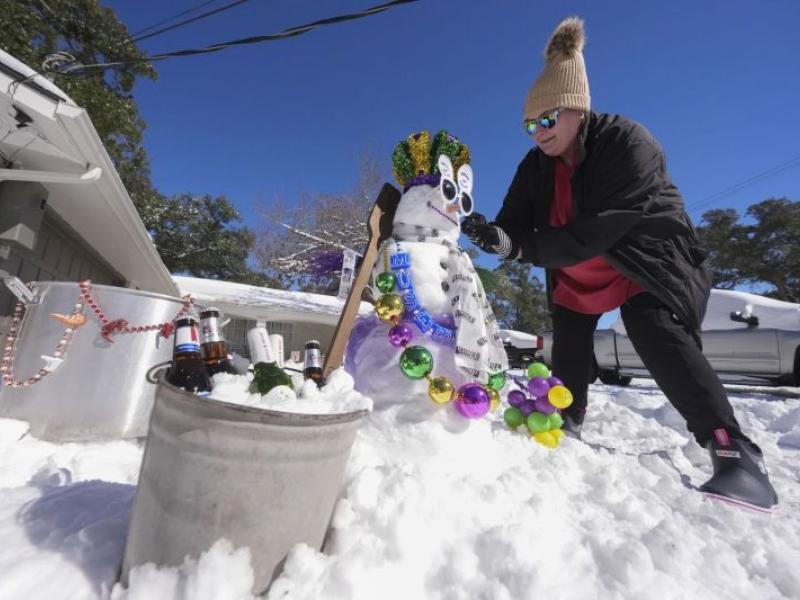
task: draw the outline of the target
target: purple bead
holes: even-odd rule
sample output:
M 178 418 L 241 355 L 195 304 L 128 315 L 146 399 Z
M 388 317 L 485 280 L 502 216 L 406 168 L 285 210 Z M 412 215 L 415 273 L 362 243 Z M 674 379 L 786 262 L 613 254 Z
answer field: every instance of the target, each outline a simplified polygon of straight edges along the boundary
M 392 345 L 396 347 L 404 347 L 412 340 L 413 334 L 412 330 L 406 323 L 399 323 L 391 328 L 389 332 L 389 340 Z
M 549 401 L 546 397 L 541 398 L 537 398 L 535 402 L 535 410 L 544 414 L 549 415 L 553 413 L 556 409 Z
M 508 393 L 508 403 L 513 407 L 518 407 L 526 400 L 526 396 L 522 391 L 518 390 L 514 390 Z
M 548 383 L 547 379 L 540 377 L 534 377 L 529 380 L 527 386 L 529 391 L 534 397 L 539 398 L 547 395 L 550 388 L 550 384 Z
M 563 385 L 563 384 L 562 380 L 557 377 L 553 376 L 551 376 L 546 379 L 551 388 L 552 387 L 558 385 Z
M 536 405 L 534 400 L 526 399 L 518 407 L 522 414 L 527 417 L 530 414 L 535 411 Z
M 486 390 L 480 385 L 473 383 L 469 383 L 462 386 L 459 390 L 459 395 L 455 404 L 457 409 L 461 415 L 467 418 L 474 419 L 482 417 L 489 411 L 490 405 L 490 399 Z

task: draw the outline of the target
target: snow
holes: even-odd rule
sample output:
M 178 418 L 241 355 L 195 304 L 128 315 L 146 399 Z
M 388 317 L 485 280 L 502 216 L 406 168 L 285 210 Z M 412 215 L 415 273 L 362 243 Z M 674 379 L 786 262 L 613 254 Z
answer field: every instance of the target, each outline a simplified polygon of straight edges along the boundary
M 336 325 L 344 306 L 343 300 L 333 296 L 293 291 L 279 290 L 245 284 L 182 276 L 172 276 L 182 295 L 190 294 L 198 304 L 206 306 L 214 305 L 226 312 L 240 316 L 257 320 L 286 321 L 303 321 Z M 359 307 L 359 314 L 368 314 L 374 310 L 370 304 L 362 301 Z
M 702 599 L 716 597 L 772 599 L 800 597 L 800 399 L 771 396 L 768 388 L 730 395 L 743 428 L 760 444 L 782 505 L 774 515 L 765 515 L 710 501 L 693 489 L 707 479 L 711 471 L 706 453 L 691 440 L 681 419 L 650 380 L 636 379 L 628 389 L 592 384 L 584 442 L 568 439 L 551 451 L 504 427 L 499 413 L 475 422 L 454 418 L 451 411 L 415 401 L 378 404 L 363 424 L 353 447 L 326 554 L 300 544 L 291 550 L 282 573 L 266 596 L 271 599 L 438 599 L 615 598 Z M 26 423 L 0 418 L 0 600 L 26 598 L 144 600 L 172 599 L 248 599 L 252 576 L 250 551 L 220 540 L 197 560 L 188 560 L 179 568 L 139 567 L 132 572 L 128 590 L 114 583 L 122 555 L 143 446 L 135 441 L 55 445 L 29 436 Z
M 314 381 L 309 379 L 304 381 L 301 373 L 289 372 L 292 379 L 292 388 L 283 385 L 274 387 L 263 396 L 258 393 L 250 393 L 249 388 L 253 378 L 252 373 L 241 375 L 221 373 L 214 376 L 214 385 L 210 397 L 221 401 L 276 411 L 306 414 L 339 414 L 372 409 L 372 400 L 355 391 L 352 377 L 342 369 L 338 369 L 329 376 L 324 386 L 318 387 Z M 301 365 L 287 361 L 286 367 L 301 367 Z
M 759 328 L 763 329 L 767 328 L 800 331 L 800 304 L 782 301 L 742 291 L 717 289 L 712 289 L 705 317 L 702 324 L 702 331 L 738 329 L 747 329 L 747 324 L 730 320 L 730 313 L 739 311 L 746 316 L 751 314 L 757 316 L 759 320 Z M 611 328 L 620 333 L 625 334 L 625 327 L 619 315 Z

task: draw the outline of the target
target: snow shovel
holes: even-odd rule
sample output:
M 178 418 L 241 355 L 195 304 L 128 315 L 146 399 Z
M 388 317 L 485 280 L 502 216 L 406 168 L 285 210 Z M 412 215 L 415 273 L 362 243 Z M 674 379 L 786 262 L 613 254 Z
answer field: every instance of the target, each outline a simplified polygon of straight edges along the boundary
M 327 378 L 332 371 L 340 367 L 343 361 L 344 353 L 357 313 L 363 291 L 366 286 L 377 258 L 378 245 L 391 236 L 393 219 L 396 209 L 401 197 L 400 191 L 390 184 L 385 183 L 370 213 L 367 224 L 369 240 L 366 250 L 355 280 L 346 300 L 344 308 L 340 316 L 323 369 L 323 379 Z

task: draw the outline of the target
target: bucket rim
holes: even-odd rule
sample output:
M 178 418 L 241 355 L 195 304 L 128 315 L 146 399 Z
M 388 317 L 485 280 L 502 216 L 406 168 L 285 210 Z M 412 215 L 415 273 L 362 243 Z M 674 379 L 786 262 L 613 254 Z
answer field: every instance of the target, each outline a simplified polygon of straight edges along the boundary
M 122 291 L 126 293 L 134 295 L 151 297 L 153 298 L 183 303 L 183 298 L 145 290 L 105 284 L 97 284 L 92 281 L 91 286 L 92 290 L 99 290 Z M 55 280 L 53 281 L 36 281 L 37 289 L 57 287 L 75 286 L 79 290 L 79 281 L 71 281 Z
M 359 420 L 371 412 L 367 409 L 360 409 L 344 413 L 299 413 L 284 411 L 280 411 L 233 403 L 217 399 L 210 396 L 201 396 L 177 387 L 164 380 L 165 370 L 158 374 L 158 386 L 169 391 L 174 399 L 178 399 L 182 402 L 200 403 L 227 411 L 251 417 L 280 420 L 291 426 L 313 426 L 323 424 L 347 423 Z M 160 397 L 157 389 L 156 400 Z

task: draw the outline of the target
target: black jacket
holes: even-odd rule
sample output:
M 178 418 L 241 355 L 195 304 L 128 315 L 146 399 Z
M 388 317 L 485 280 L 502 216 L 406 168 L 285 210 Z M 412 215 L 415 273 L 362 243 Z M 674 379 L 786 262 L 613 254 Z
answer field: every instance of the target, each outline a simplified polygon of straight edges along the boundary
M 711 285 L 705 252 L 698 242 L 695 231 L 684 209 L 683 199 L 667 173 L 663 149 L 642 125 L 621 116 L 591 113 L 580 138 L 579 156 L 583 156 L 572 178 L 573 218 L 565 227 L 549 227 L 548 221 L 554 190 L 554 160 L 536 148 L 528 153 L 520 164 L 495 222 L 512 239 L 514 256 L 521 249 L 521 260 L 547 269 L 548 297 L 552 297 L 554 269 L 575 264 L 602 254 L 612 266 L 664 302 L 681 321 L 698 331 L 705 312 Z

